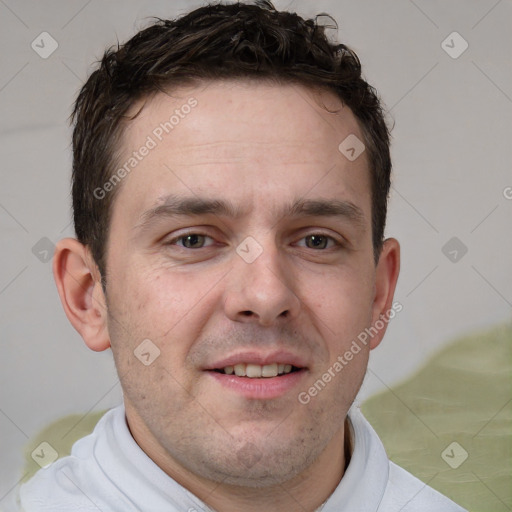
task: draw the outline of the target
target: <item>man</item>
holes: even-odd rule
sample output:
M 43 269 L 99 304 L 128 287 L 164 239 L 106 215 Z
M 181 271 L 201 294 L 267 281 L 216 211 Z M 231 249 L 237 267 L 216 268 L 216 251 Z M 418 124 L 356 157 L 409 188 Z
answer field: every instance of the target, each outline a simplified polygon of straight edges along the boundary
M 74 111 L 73 209 L 77 239 L 62 239 L 54 256 L 54 274 L 65 312 L 90 349 L 100 351 L 111 347 L 124 393 L 124 404 L 106 413 L 91 435 L 75 443 L 72 454 L 41 471 L 20 490 L 24 512 L 85 510 L 118 511 L 352 511 L 462 511 L 459 507 L 388 460 L 380 440 L 356 408 L 349 410 L 365 375 L 370 350 L 379 344 L 398 304 L 392 300 L 399 271 L 399 243 L 383 237 L 391 169 L 388 132 L 376 92 L 362 79 L 358 57 L 345 46 L 328 42 L 322 27 L 295 14 L 276 11 L 269 1 L 255 4 L 208 5 L 174 21 L 158 21 L 118 49 L 108 51 L 79 94 Z

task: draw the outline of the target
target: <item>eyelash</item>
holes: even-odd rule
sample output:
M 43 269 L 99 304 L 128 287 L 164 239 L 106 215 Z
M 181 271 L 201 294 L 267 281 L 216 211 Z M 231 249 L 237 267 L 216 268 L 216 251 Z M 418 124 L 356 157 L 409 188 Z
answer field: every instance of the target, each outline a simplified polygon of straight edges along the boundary
M 326 251 L 329 249 L 337 249 L 341 248 L 342 244 L 341 242 L 332 236 L 325 233 L 319 232 L 313 232 L 309 234 L 304 236 L 300 239 L 301 241 L 309 237 L 314 236 L 320 236 L 328 239 L 328 244 L 330 240 L 334 243 L 331 247 L 327 247 L 323 249 L 318 250 L 321 251 Z M 308 248 L 310 247 L 305 247 L 306 249 L 310 249 L 314 250 L 316 249 Z
M 175 242 L 186 238 L 193 235 L 202 236 L 210 239 L 213 240 L 213 237 L 210 236 L 200 232 L 188 232 L 190 233 L 181 234 L 181 235 L 170 240 L 166 245 L 175 245 Z M 182 246 L 179 246 L 184 249 L 195 250 L 193 249 Z M 206 247 L 201 247 L 198 249 L 202 249 Z
M 334 237 L 325 233 L 321 232 L 312 232 L 300 238 L 302 240 L 312 236 L 319 236 L 324 237 L 335 244 L 333 246 L 318 250 L 320 251 L 327 251 L 328 249 L 339 248 L 343 247 L 342 242 L 338 240 Z M 214 240 L 213 237 L 201 232 L 196 231 L 192 231 L 187 233 L 182 234 L 170 240 L 166 245 L 176 245 L 176 242 L 184 239 L 190 236 L 196 235 L 205 237 Z M 210 247 L 215 244 L 211 244 L 206 246 L 205 246 L 194 249 L 185 247 L 183 245 L 179 246 L 183 249 L 194 250 L 204 249 Z M 305 247 L 306 249 L 310 249 L 315 250 L 314 248 Z

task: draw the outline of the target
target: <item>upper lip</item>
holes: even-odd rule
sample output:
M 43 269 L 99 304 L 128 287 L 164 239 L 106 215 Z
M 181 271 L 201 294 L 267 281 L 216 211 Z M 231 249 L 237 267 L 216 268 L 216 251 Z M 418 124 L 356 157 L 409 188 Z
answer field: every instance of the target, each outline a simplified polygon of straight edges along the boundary
M 222 369 L 228 366 L 234 366 L 237 364 L 254 364 L 262 366 L 275 363 L 287 364 L 300 368 L 306 368 L 306 363 L 304 359 L 298 355 L 288 351 L 282 350 L 279 350 L 265 353 L 254 351 L 248 351 L 238 352 L 224 358 L 216 361 L 204 368 L 206 370 Z

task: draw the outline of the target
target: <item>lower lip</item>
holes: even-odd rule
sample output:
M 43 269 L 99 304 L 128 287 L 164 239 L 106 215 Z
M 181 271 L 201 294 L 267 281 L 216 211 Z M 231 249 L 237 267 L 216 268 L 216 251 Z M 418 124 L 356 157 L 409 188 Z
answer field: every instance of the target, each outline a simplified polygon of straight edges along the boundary
M 233 391 L 249 399 L 271 399 L 280 397 L 296 387 L 306 374 L 306 370 L 303 369 L 276 377 L 256 378 L 239 377 L 235 375 L 229 375 L 213 371 L 206 372 L 224 387 Z

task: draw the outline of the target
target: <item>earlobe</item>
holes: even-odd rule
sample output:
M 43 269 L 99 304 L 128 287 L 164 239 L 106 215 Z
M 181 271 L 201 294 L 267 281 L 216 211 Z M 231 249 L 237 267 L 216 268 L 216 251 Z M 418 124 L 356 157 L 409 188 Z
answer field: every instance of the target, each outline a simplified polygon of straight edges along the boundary
M 102 287 L 100 274 L 88 249 L 76 239 L 67 238 L 58 242 L 53 261 L 53 271 L 59 295 L 65 312 L 70 322 L 82 337 L 89 348 L 96 351 L 103 351 L 110 347 L 110 340 L 107 325 L 107 315 L 106 302 Z
M 370 346 L 371 349 L 376 348 L 380 343 L 386 331 L 393 305 L 393 299 L 400 268 L 400 246 L 397 240 L 393 238 L 389 238 L 384 241 L 380 257 L 376 268 L 375 279 L 375 293 L 372 311 L 372 326 L 378 329 L 378 333 L 371 339 Z

